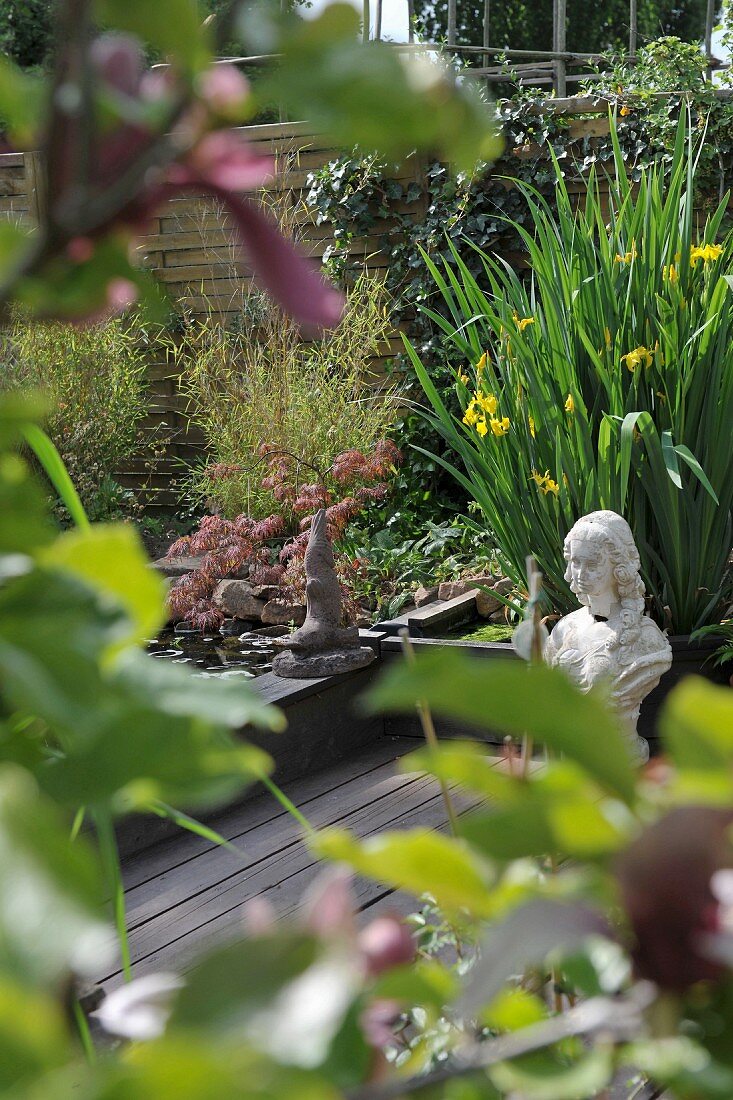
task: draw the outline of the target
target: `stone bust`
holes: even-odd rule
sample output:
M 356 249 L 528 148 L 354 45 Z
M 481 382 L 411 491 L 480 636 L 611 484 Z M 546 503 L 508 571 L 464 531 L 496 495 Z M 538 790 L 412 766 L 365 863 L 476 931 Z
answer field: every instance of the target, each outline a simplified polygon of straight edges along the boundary
M 648 744 L 635 733 L 641 704 L 671 665 L 672 654 L 669 642 L 657 625 L 645 614 L 644 585 L 640 575 L 639 555 L 628 522 L 615 512 L 605 510 L 591 513 L 579 519 L 568 533 L 564 543 L 564 556 L 567 563 L 565 577 L 582 607 L 559 620 L 546 643 L 544 655 L 548 664 L 559 667 L 585 692 L 597 684 L 604 684 L 617 711 L 628 725 L 637 755 L 643 760 L 648 759 Z

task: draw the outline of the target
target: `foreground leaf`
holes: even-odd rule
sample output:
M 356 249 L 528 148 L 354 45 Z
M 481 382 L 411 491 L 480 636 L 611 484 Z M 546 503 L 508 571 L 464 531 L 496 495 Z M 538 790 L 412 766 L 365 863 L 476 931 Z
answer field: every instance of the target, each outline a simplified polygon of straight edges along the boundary
M 0 770 L 0 970 L 17 981 L 47 988 L 63 980 L 72 972 L 88 977 L 98 974 L 115 956 L 108 927 L 98 917 L 101 900 L 98 872 L 90 851 L 78 840 L 72 845 L 68 838 L 68 830 L 41 797 L 32 778 L 20 769 L 7 765 Z
M 129 644 L 139 644 L 153 636 L 165 620 L 164 602 L 165 584 L 162 577 L 151 568 L 136 530 L 129 524 L 96 525 L 87 531 L 74 530 L 63 533 L 42 555 L 40 560 L 48 567 L 70 572 L 101 592 L 103 596 L 121 605 L 129 620 L 129 625 L 115 647 L 123 648 Z
M 359 43 L 359 16 L 349 3 L 330 3 L 313 19 L 286 19 L 281 39 L 274 36 L 268 48 L 281 52 L 283 60 L 262 89 L 262 99 L 288 104 L 299 117 L 305 117 L 339 144 L 373 149 L 390 158 L 402 158 L 416 149 L 427 150 L 462 169 L 471 170 L 479 160 L 495 160 L 503 147 L 490 110 L 468 78 L 459 84 L 454 73 L 436 60 L 401 58 L 396 50 L 381 42 Z M 245 14 L 244 29 L 250 27 Z M 261 10 L 254 18 L 263 19 Z
M 328 829 L 314 836 L 310 843 L 317 854 L 323 858 L 345 862 L 361 873 L 377 881 L 418 895 L 427 892 L 433 896 L 440 908 L 451 914 L 463 908 L 477 915 L 487 914 L 490 910 L 489 889 L 492 877 L 490 866 L 473 853 L 461 842 L 426 829 L 385 832 L 362 841 L 346 830 Z
M 368 704 L 372 711 L 411 710 L 419 699 L 438 714 L 466 721 L 477 727 L 517 737 L 529 734 L 538 741 L 576 761 L 602 786 L 613 791 L 630 803 L 634 797 L 634 774 L 628 741 L 604 698 L 592 692 L 583 695 L 558 669 L 499 659 L 488 662 L 469 657 L 458 649 L 436 647 L 431 652 L 419 655 L 414 666 L 401 661 L 389 669 L 369 695 Z

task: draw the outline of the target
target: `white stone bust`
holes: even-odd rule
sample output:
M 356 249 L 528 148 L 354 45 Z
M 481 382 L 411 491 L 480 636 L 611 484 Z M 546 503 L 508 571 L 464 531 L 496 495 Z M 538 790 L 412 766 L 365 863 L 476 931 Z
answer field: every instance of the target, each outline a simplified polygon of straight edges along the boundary
M 617 513 L 605 510 L 591 513 L 578 520 L 567 535 L 564 544 L 564 556 L 568 564 L 565 579 L 583 607 L 558 621 L 545 645 L 545 659 L 548 664 L 559 667 L 585 692 L 598 683 L 605 685 L 613 705 L 628 725 L 636 753 L 643 759 L 648 759 L 648 744 L 635 733 L 641 704 L 671 665 L 672 654 L 669 642 L 657 625 L 645 614 L 644 587 L 640 574 L 639 556 L 628 522 Z

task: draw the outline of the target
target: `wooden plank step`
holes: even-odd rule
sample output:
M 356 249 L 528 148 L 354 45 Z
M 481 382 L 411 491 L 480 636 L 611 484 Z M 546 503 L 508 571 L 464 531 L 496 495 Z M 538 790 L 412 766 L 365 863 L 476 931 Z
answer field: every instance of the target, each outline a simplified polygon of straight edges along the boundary
M 305 888 L 322 868 L 302 843 L 298 825 L 270 800 L 258 799 L 210 823 L 245 852 L 246 866 L 242 866 L 231 852 L 189 834 L 177 836 L 140 855 L 125 866 L 131 946 L 137 976 L 164 967 L 184 968 L 200 951 L 241 930 L 241 906 L 251 898 L 266 892 L 282 915 L 297 912 Z M 288 793 L 317 828 L 337 823 L 365 837 L 383 829 L 421 825 L 440 826 L 445 822 L 445 810 L 434 778 L 417 774 L 395 775 L 394 761 L 417 743 L 409 738 L 379 742 L 358 758 L 291 786 Z M 389 893 L 372 881 L 357 884 L 359 905 L 370 906 Z M 108 989 L 120 983 L 121 974 L 118 970 L 101 979 Z M 461 806 L 473 805 L 477 800 L 460 797 Z

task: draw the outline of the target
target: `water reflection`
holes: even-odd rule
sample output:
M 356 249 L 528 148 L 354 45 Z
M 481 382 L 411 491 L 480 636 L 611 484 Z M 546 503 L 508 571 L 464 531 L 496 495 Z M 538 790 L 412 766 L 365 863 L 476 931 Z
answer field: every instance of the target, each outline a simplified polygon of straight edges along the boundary
M 151 657 L 169 660 L 177 664 L 189 664 L 199 675 L 233 678 L 251 678 L 271 670 L 271 662 L 275 652 L 271 639 L 253 634 L 234 635 L 204 634 L 180 624 L 176 627 L 161 630 L 155 638 L 149 641 L 147 651 Z

